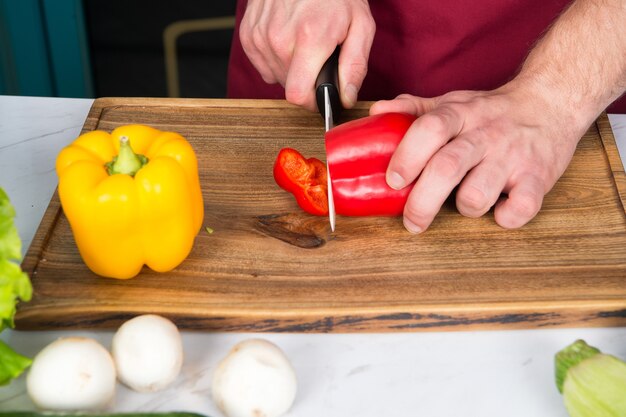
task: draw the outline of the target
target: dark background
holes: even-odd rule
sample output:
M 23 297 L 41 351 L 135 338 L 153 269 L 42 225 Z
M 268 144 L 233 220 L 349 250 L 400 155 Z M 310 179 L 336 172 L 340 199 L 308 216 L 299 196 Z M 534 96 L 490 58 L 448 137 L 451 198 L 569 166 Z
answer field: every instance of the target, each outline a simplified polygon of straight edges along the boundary
M 84 2 L 85 20 L 90 50 L 95 92 L 96 97 L 116 96 L 166 97 L 167 91 L 163 39 L 163 31 L 169 24 L 178 21 L 235 15 L 235 0 L 90 0 Z M 195 32 L 181 35 L 178 41 L 178 63 L 181 97 L 224 97 L 226 93 L 226 73 L 233 30 Z

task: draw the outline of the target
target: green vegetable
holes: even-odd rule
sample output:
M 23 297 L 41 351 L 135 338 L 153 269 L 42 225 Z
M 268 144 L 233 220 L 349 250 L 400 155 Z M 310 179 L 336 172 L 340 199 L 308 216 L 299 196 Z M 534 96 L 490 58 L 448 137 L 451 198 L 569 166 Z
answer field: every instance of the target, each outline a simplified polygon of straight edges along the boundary
M 578 340 L 556 354 L 555 358 L 556 380 L 558 389 L 563 395 L 565 406 L 571 417 L 626 417 L 626 363 L 614 356 L 601 353 L 597 348 L 590 346 L 583 340 Z
M 0 332 L 8 327 L 14 327 L 14 317 L 17 302 L 21 300 L 26 301 L 30 300 L 32 293 L 32 288 L 27 274 L 22 271 L 18 262 L 21 260 L 21 242 L 16 228 L 14 224 L 15 211 L 4 190 L 0 187 Z M 18 376 L 30 365 L 31 360 L 14 352 L 8 345 L 0 341 L 0 385 L 5 385 Z
M 135 413 L 124 413 L 98 414 L 88 413 L 90 414 L 70 413 L 65 414 L 59 413 L 45 413 L 22 411 L 24 412 L 0 412 L 0 417 L 206 417 L 200 414 L 185 412 L 147 412 L 143 413 L 139 412 Z

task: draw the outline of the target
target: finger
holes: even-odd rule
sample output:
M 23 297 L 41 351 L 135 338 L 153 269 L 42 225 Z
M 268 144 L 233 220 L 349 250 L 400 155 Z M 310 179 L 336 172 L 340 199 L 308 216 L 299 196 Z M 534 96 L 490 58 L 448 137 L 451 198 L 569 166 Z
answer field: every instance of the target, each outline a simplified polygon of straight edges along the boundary
M 431 157 L 451 139 L 459 134 L 463 126 L 463 118 L 449 106 L 437 108 L 430 112 L 424 114 L 413 123 L 398 146 L 391 158 L 386 175 L 387 182 L 390 187 L 396 189 L 401 189 L 415 180 Z
M 544 195 L 544 184 L 539 178 L 531 174 L 527 174 L 512 185 L 507 197 L 501 200 L 496 204 L 495 213 L 495 219 L 498 224 L 505 228 L 518 228 L 526 224 L 536 216 L 541 207 Z
M 263 52 L 266 63 L 271 70 L 276 81 L 284 86 L 286 79 L 287 71 L 293 50 L 293 39 L 286 35 L 283 24 L 278 24 L 285 21 L 281 8 L 276 11 L 274 7 L 263 7 L 259 19 L 259 27 L 261 30 L 260 40 L 263 44 L 258 46 Z
M 261 24 L 260 19 L 263 8 L 263 0 L 253 1 L 248 2 L 246 9 L 239 28 L 239 36 L 242 47 L 246 55 L 252 64 L 259 73 L 265 82 L 271 84 L 276 82 L 273 72 L 267 63 L 262 52 L 257 45 L 264 45 L 261 39 L 262 32 L 259 26 Z
M 508 180 L 510 173 L 507 165 L 484 160 L 470 171 L 463 180 L 456 194 L 456 204 L 457 208 L 462 215 L 475 218 L 480 217 L 489 211 L 497 201 Z
M 412 114 L 418 116 L 420 116 L 429 111 L 433 110 L 435 107 L 435 99 L 431 98 L 422 98 L 406 94 L 402 94 L 392 100 L 379 100 L 370 107 L 370 115 L 392 112 L 400 112 Z
M 368 60 L 375 32 L 375 24 L 371 16 L 363 16 L 362 18 L 352 21 L 348 30 L 347 36 L 343 42 L 339 58 L 339 85 L 341 89 L 341 96 L 342 102 L 345 108 L 349 108 L 353 107 L 357 100 L 358 92 L 367 73 Z
M 482 141 L 471 140 L 468 136 L 461 135 L 442 148 L 432 157 L 409 195 L 404 211 L 404 222 L 406 229 L 414 233 L 418 233 L 428 228 L 443 204 L 452 191 L 469 171 L 482 161 L 486 147 Z
M 241 37 L 242 45 L 243 49 L 251 63 L 258 72 L 264 81 L 269 84 L 274 84 L 278 82 L 278 79 L 268 62 L 265 54 L 260 51 L 255 44 L 257 42 L 250 39 L 247 40 L 243 37 Z
M 246 9 L 242 21 L 247 20 L 254 22 L 258 22 L 260 16 L 262 12 L 265 7 L 266 0 L 248 0 L 246 4 Z
M 330 56 L 337 45 L 329 45 L 329 48 L 324 48 L 309 46 L 305 43 L 296 45 L 285 83 L 285 92 L 287 101 L 294 104 L 302 106 L 312 111 L 317 108 L 315 98 L 315 82 L 323 64 Z
M 243 49 L 250 62 L 259 73 L 264 81 L 269 84 L 273 84 L 277 82 L 273 72 L 267 62 L 262 52 L 257 48 L 256 43 L 253 39 L 252 31 L 242 25 L 240 28 L 240 41 Z

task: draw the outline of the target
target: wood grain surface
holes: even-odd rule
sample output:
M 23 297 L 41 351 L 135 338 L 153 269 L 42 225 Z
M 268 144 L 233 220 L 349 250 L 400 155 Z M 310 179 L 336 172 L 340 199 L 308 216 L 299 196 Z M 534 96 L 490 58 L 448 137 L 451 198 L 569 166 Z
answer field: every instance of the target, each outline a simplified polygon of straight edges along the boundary
M 215 230 L 211 235 L 202 229 L 187 260 L 172 272 L 160 274 L 145 268 L 137 278 L 124 281 L 96 277 L 82 263 L 56 193 L 52 199 L 23 264 L 34 285 L 33 300 L 19 305 L 16 321 L 18 329 L 112 328 L 136 314 L 157 312 L 174 320 L 181 328 L 223 331 L 316 332 L 360 332 L 485 329 L 626 325 L 626 216 L 624 208 L 626 181 L 606 115 L 591 127 L 580 143 L 569 169 L 545 199 L 541 213 L 531 222 L 519 230 L 504 230 L 495 223 L 492 212 L 479 219 L 463 218 L 448 201 L 428 231 L 416 236 L 405 231 L 400 218 L 337 218 L 337 230 L 331 234 L 327 219 L 302 214 L 291 195 L 276 187 L 272 175 L 273 161 L 281 147 L 295 147 L 306 156 L 324 159 L 323 128 L 320 116 L 279 101 L 110 98 L 95 100 L 83 130 L 110 130 L 122 124 L 140 123 L 181 133 L 191 142 L 198 156 L 206 212 L 205 225 Z M 366 115 L 369 103 L 362 103 L 346 113 L 343 121 Z

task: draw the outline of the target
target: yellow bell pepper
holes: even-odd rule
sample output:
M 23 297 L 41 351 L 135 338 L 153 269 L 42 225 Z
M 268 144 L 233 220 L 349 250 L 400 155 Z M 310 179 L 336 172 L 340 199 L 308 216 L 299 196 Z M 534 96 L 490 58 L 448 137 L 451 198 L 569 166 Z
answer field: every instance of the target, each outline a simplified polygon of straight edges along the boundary
M 56 171 L 59 178 L 59 195 L 64 212 L 69 222 L 82 259 L 94 273 L 106 277 L 125 279 L 136 276 L 144 264 L 159 272 L 170 271 L 180 264 L 189 254 L 203 221 L 204 208 L 198 175 L 197 160 L 191 145 L 178 133 L 165 132 L 143 125 L 125 125 L 117 128 L 110 133 L 98 130 L 85 133 L 61 151 L 56 160 Z

